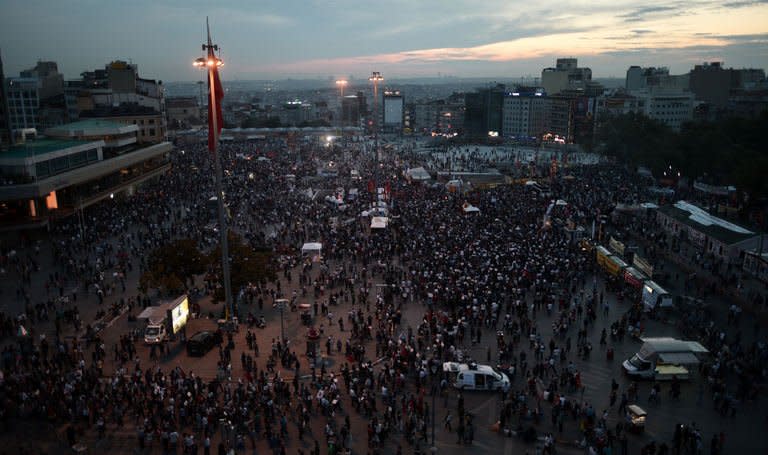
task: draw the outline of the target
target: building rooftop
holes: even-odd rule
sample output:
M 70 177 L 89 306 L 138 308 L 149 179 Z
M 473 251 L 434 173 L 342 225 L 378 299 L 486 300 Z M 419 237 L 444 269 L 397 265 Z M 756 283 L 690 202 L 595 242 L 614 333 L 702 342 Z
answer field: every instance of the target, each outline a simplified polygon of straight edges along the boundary
M 151 107 L 128 103 L 124 103 L 119 106 L 98 106 L 91 110 L 84 111 L 80 113 L 80 118 L 118 117 L 127 116 L 158 115 L 162 115 L 158 111 Z
M 23 158 L 27 158 L 65 149 L 90 143 L 94 141 L 67 140 L 57 139 L 38 139 L 27 143 L 11 146 L 8 151 L 0 152 L 0 158 L 13 158 L 18 159 Z
M 660 206 L 658 210 L 667 215 L 695 229 L 728 245 L 732 245 L 753 237 L 757 235 L 756 233 L 737 225 L 712 215 L 699 207 L 684 201 L 679 201 L 673 205 Z
M 94 136 L 103 136 L 125 134 L 135 132 L 139 130 L 138 126 L 134 125 L 127 125 L 107 120 L 95 119 L 87 119 L 46 129 L 44 133 L 48 136 L 53 136 L 58 138 L 63 137 Z

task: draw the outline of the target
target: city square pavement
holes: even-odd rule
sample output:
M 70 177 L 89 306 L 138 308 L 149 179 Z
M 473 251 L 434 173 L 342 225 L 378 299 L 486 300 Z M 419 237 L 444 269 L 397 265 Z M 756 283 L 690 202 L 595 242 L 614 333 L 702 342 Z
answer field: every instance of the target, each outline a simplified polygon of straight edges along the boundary
M 722 417 L 713 409 L 711 394 L 704 378 L 696 377 L 684 384 L 680 401 L 673 401 L 667 396 L 668 384 L 663 386 L 661 404 L 647 403 L 650 383 L 640 383 L 639 403 L 648 413 L 647 429 L 643 434 L 630 436 L 630 454 L 639 454 L 642 446 L 652 440 L 671 443 L 675 424 L 695 424 L 703 432 L 705 445 L 711 436 L 722 431 L 727 435 L 725 453 L 759 453 L 767 447 L 765 398 L 761 396 L 760 401 L 740 403 L 735 416 Z M 613 293 L 604 292 L 611 308 L 607 317 L 601 312 L 587 335 L 595 348 L 588 360 L 578 359 L 573 352 L 570 357 L 580 371 L 585 389 L 571 398 L 592 404 L 599 415 L 607 408 L 610 428 L 624 417 L 608 405 L 611 380 L 616 380 L 623 392 L 630 383 L 622 373 L 620 364 L 639 349 L 640 341 L 627 338 L 620 342 L 599 346 L 600 329 L 609 327 L 629 306 L 628 301 L 618 301 Z M 535 453 L 537 447 L 492 431 L 490 426 L 498 420 L 501 400 L 497 392 L 465 392 L 465 408 L 476 417 L 476 437 L 471 447 L 457 444 L 455 435 L 447 433 L 442 423 L 448 409 L 456 414 L 457 393 L 452 390 L 447 400 L 436 398 L 436 448 L 441 453 L 493 453 Z M 182 342 L 174 341 L 169 344 L 169 353 L 151 361 L 148 348 L 139 343 L 138 356 L 143 368 L 158 366 L 167 371 L 177 366 L 209 380 L 217 374 L 218 353 L 216 347 L 201 358 L 188 358 Z M 92 429 L 87 431 L 81 440 L 91 453 L 136 453 L 136 436 L 133 418 L 127 416 L 128 425 L 118 430 L 108 424 L 107 438 L 99 440 Z M 256 334 L 261 354 L 255 361 L 259 369 L 263 369 L 272 340 L 281 337 L 280 313 L 267 299 L 262 312 L 254 305 L 241 305 L 240 314 L 265 315 L 268 327 L 250 329 Z M 18 428 L 36 435 L 34 439 L 23 440 L 8 434 L 3 435 L 6 444 L 0 453 L 15 453 L 22 448 L 43 448 L 49 453 L 69 453 L 55 437 L 54 429 L 45 432 L 21 422 Z M 136 286 L 139 271 L 135 268 L 126 278 L 126 291 L 107 296 L 103 304 L 98 306 L 96 296 L 79 288 L 77 304 L 84 322 L 92 321 L 98 310 L 108 308 L 115 300 L 137 295 Z M 117 365 L 112 356 L 112 347 L 122 335 L 141 327 L 124 313 L 108 322 L 101 334 L 106 346 L 107 360 L 104 366 L 105 375 L 111 374 Z M 310 373 L 305 355 L 306 327 L 301 324 L 298 312 L 285 311 L 284 330 L 293 350 L 300 356 L 302 376 Z M 552 431 L 558 439 L 558 453 L 584 453 L 571 444 L 579 438 L 576 422 L 566 422 L 564 433 L 559 434 L 549 421 L 549 405 L 544 404 L 544 420 L 536 426 L 538 433 Z M 212 304 L 209 296 L 191 296 L 202 305 L 201 317 L 190 321 L 186 329 L 187 337 L 199 330 L 214 329 L 223 304 Z M 492 364 L 496 358 L 495 330 L 484 329 L 481 344 L 466 343 L 464 347 L 478 363 L 487 363 L 489 349 Z M 38 243 L 39 253 L 33 247 L 17 249 L 17 254 L 34 254 L 42 269 L 33 274 L 33 284 L 53 272 L 50 245 L 43 239 Z M 353 453 L 367 453 L 366 420 L 345 403 L 344 412 L 351 415 Z M 17 282 L 10 271 L 6 271 L 0 280 L 6 313 L 13 314 L 23 312 L 23 301 L 15 297 Z M 239 355 L 246 349 L 245 334 L 248 329 L 243 323 L 234 338 L 231 381 L 235 382 L 244 375 Z M 334 314 L 332 327 L 321 315 L 314 320 L 317 325 L 324 323 L 325 336 L 342 337 L 336 319 L 345 318 L 352 305 L 343 303 L 330 309 Z M 410 301 L 403 304 L 403 332 L 418 325 L 425 309 L 422 302 Z M 674 322 L 647 321 L 645 336 L 675 336 L 679 332 Z M 289 453 L 296 453 L 296 448 L 312 449 L 313 436 L 305 436 L 303 443 L 297 440 L 296 426 L 292 423 L 289 427 Z M 729 335 L 741 330 L 746 336 L 753 336 L 753 318 L 745 314 L 738 325 L 728 327 Z M 321 342 L 328 371 L 338 371 L 345 360 L 342 354 L 335 351 L 328 357 Z M 551 336 L 551 317 L 541 310 L 535 319 L 546 340 Z M 723 327 L 728 304 L 720 298 L 709 298 Z M 401 445 L 404 453 L 414 453 L 414 448 L 396 436 L 387 441 L 385 448 L 387 452 Z M 312 435 L 324 446 L 323 430 L 325 418 L 318 416 L 313 421 Z M 53 325 L 49 322 L 35 325 L 32 336 L 54 336 Z M 45 300 L 47 294 L 45 288 L 32 286 L 32 302 Z M 283 289 L 286 295 L 296 288 L 297 279 L 290 283 L 281 276 Z M 519 376 L 513 379 L 512 390 L 525 389 L 525 380 Z M 672 292 L 682 295 L 681 282 L 667 284 Z M 257 443 L 258 453 L 268 453 L 266 442 L 262 440 Z M 599 273 L 594 281 L 599 292 L 605 288 Z M 615 350 L 613 361 L 605 358 L 608 346 Z M 64 327 L 63 337 L 76 335 L 71 327 Z M 70 281 L 65 292 L 70 295 L 78 285 Z M 281 371 L 282 377 L 291 380 L 294 371 Z M 299 303 L 314 303 L 313 297 L 299 298 Z M 673 276 L 677 267 L 672 264 L 664 264 Z M 160 453 L 157 443 L 145 453 Z M 369 342 L 367 353 L 376 352 L 373 343 Z M 315 265 L 311 274 L 317 275 L 319 265 Z M 419 447 L 426 449 L 430 445 L 422 442 Z M 328 265 L 332 269 L 337 265 L 331 260 Z M 338 414 L 335 419 L 342 422 L 344 417 Z M 591 291 L 592 278 L 586 281 Z M 133 309 L 134 316 L 142 309 Z

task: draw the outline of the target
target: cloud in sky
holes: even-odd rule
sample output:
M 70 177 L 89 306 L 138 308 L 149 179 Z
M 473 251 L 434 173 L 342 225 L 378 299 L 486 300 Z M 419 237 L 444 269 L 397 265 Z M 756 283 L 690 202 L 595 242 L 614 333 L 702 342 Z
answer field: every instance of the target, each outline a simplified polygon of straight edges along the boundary
M 623 0 L 511 2 L 507 0 L 418 0 L 384 0 L 366 3 L 349 0 L 265 0 L 258 2 L 243 0 L 206 1 L 200 0 L 137 0 L 123 3 L 94 0 L 5 0 L 0 17 L 0 44 L 7 74 L 14 74 L 40 59 L 55 60 L 67 77 L 75 77 L 84 70 L 101 67 L 113 59 L 130 59 L 139 65 L 142 76 L 170 80 L 194 80 L 200 77 L 189 64 L 197 56 L 204 34 L 205 15 L 210 16 L 213 35 L 227 63 L 223 71 L 225 78 L 244 79 L 312 76 L 365 75 L 376 69 L 391 77 L 442 73 L 460 76 L 513 76 L 537 74 L 561 55 L 580 57 L 579 64 L 592 67 L 595 76 L 623 75 L 629 64 L 671 66 L 673 71 L 683 72 L 690 68 L 692 56 L 700 57 L 702 47 L 732 66 L 768 67 L 768 2 L 764 0 L 699 0 L 692 2 L 671 0 L 651 1 L 638 6 L 636 1 Z

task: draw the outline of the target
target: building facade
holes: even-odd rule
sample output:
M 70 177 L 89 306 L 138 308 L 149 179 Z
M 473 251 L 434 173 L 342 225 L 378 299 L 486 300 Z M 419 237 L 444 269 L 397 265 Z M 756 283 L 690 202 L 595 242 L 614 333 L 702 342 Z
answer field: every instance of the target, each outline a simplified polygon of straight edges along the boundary
M 545 130 L 545 124 L 550 102 L 542 88 L 518 87 L 514 91 L 506 93 L 504 98 L 503 115 L 503 136 L 508 138 L 517 137 L 531 138 L 541 136 Z
M 382 132 L 387 133 L 394 133 L 401 134 L 404 128 L 405 112 L 404 98 L 400 91 L 396 90 L 385 90 L 383 94 L 382 103 Z
M 169 129 L 184 129 L 193 124 L 197 124 L 201 123 L 201 109 L 197 97 L 191 96 L 189 97 L 180 97 L 168 98 L 166 101 L 166 107 L 167 121 Z
M 72 215 L 76 211 L 103 199 L 133 193 L 137 186 L 148 180 L 166 173 L 170 168 L 168 157 L 172 147 L 167 141 L 141 145 L 138 140 L 139 127 L 132 125 L 124 125 L 114 122 L 89 120 L 45 130 L 46 138 L 25 141 L 14 145 L 0 156 L 0 230 L 12 230 L 45 227 L 53 217 Z
M 14 78 L 8 78 L 6 86 L 6 92 L 8 99 L 9 120 L 10 128 L 14 130 L 29 129 L 38 127 L 38 111 L 40 103 L 38 92 L 39 82 L 37 78 L 25 78 L 18 77 Z
M 694 98 L 691 92 L 679 90 L 675 90 L 655 89 L 651 88 L 646 90 L 635 92 L 635 95 L 643 100 L 642 104 L 645 109 L 643 113 L 650 118 L 660 121 L 674 130 L 679 131 L 684 123 L 691 121 L 693 118 Z
M 502 134 L 503 124 L 503 107 L 506 90 L 504 85 L 499 84 L 494 87 L 480 89 L 473 93 L 467 93 L 465 96 L 465 108 L 464 131 L 466 136 L 473 138 L 485 138 L 491 136 L 498 136 Z
M 729 264 L 741 264 L 747 251 L 755 251 L 760 247 L 761 239 L 764 235 L 709 214 L 706 210 L 685 201 L 679 201 L 672 205 L 665 205 L 657 208 L 657 220 L 661 227 L 672 236 L 691 243 L 701 252 L 709 254 Z
M 557 94 L 565 90 L 579 88 L 584 89 L 591 82 L 592 74 L 591 69 L 586 67 L 580 68 L 576 58 L 560 58 L 556 60 L 556 66 L 553 68 L 546 68 L 542 70 L 541 79 L 541 85 L 546 93 L 552 95 Z

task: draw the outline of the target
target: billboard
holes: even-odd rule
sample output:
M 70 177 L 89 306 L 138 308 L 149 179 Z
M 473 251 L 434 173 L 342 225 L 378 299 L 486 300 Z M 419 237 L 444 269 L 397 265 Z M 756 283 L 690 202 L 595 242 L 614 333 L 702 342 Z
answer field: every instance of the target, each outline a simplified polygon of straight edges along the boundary
M 625 245 L 621 242 L 611 237 L 609 241 L 609 245 L 610 249 L 617 253 L 619 255 L 623 256 L 624 254 L 625 249 Z
M 173 302 L 167 312 L 167 316 L 170 332 L 173 334 L 177 334 L 187 323 L 189 315 L 189 303 L 187 295 L 183 295 Z
M 636 254 L 633 258 L 633 264 L 638 270 L 642 272 L 649 277 L 653 277 L 654 268 L 648 261 Z

